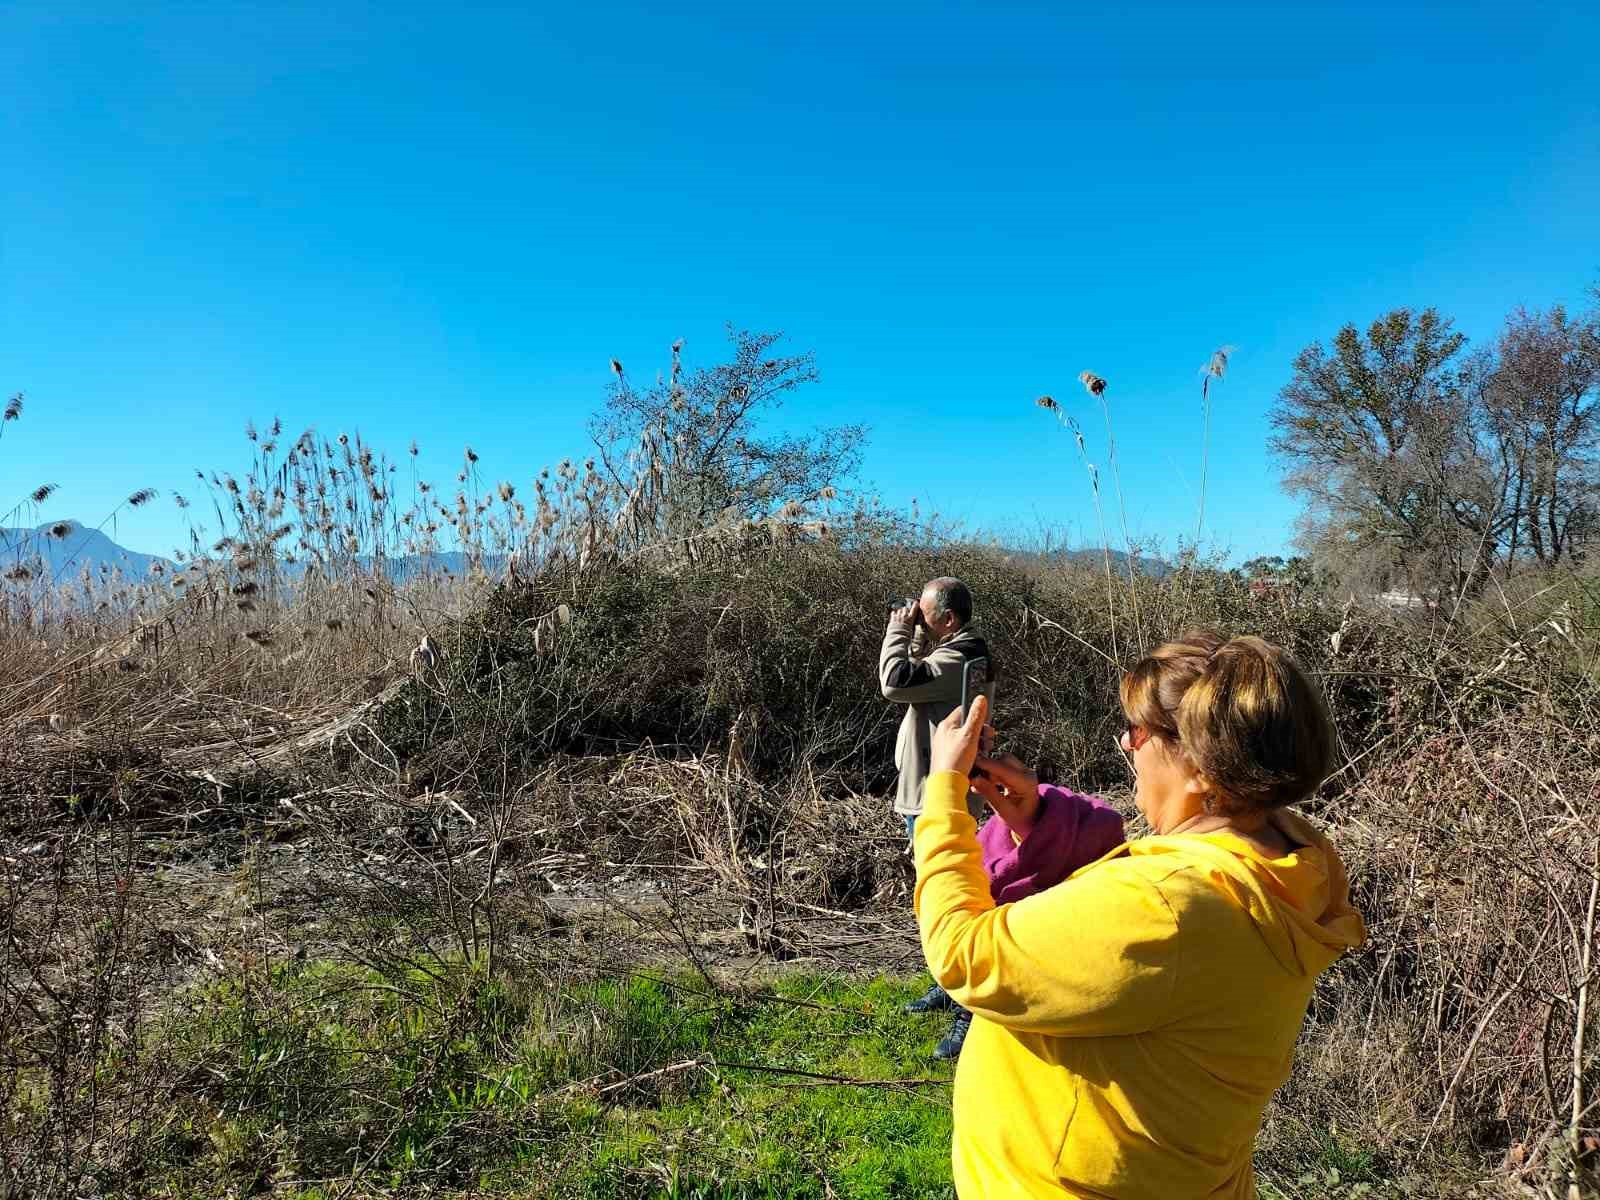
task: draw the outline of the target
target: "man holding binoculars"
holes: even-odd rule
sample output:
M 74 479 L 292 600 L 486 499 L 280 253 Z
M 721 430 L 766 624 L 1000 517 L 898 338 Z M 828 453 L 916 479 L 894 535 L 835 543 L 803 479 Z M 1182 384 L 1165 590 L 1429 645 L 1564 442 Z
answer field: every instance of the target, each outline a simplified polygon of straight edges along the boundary
M 909 843 L 921 805 L 921 789 L 927 774 L 933 729 L 961 702 L 964 669 L 970 660 L 989 659 L 987 644 L 972 625 L 973 602 L 969 589 L 961 580 L 944 576 L 927 583 L 919 599 L 908 598 L 892 604 L 879 660 L 880 691 L 886 700 L 906 705 L 896 742 L 896 763 L 899 773 L 894 810 L 904 818 Z
M 972 625 L 973 604 L 970 591 L 960 579 L 943 577 L 928 581 L 919 598 L 892 602 L 879 661 L 880 687 L 885 700 L 906 705 L 895 745 L 898 780 L 894 809 L 904 819 L 908 850 L 922 803 L 922 787 L 928 773 L 931 741 L 935 727 L 961 703 L 964 675 L 970 687 L 975 682 L 969 664 L 986 666 L 989 658 L 988 646 Z M 957 1058 L 972 1017 L 957 1006 L 936 982 L 924 996 L 906 1007 L 908 1012 L 956 1011 L 955 1024 L 934 1052 L 937 1058 Z M 975 690 L 985 691 L 989 673 L 984 670 Z
M 987 645 L 972 625 L 972 597 L 966 585 L 953 577 L 930 580 L 919 599 L 892 604 L 879 662 L 881 692 L 887 700 L 907 705 L 896 746 L 899 783 L 894 808 L 905 820 L 908 842 L 912 839 L 928 773 L 933 730 L 951 711 L 984 693 L 993 704 L 992 683 L 995 676 Z M 1123 841 L 1123 823 L 1116 811 L 1102 801 L 1051 785 L 1038 784 L 1038 805 L 1029 829 L 1014 831 L 998 816 L 982 821 L 984 801 L 969 790 L 968 807 L 981 823 L 977 836 L 993 902 L 1006 905 L 1050 888 L 1081 867 L 1105 855 Z M 937 1059 L 957 1058 L 973 1018 L 935 982 L 925 995 L 905 1007 L 908 1012 L 954 1011 L 954 1023 L 935 1051 Z M 993 748 L 986 746 L 981 753 L 993 756 Z

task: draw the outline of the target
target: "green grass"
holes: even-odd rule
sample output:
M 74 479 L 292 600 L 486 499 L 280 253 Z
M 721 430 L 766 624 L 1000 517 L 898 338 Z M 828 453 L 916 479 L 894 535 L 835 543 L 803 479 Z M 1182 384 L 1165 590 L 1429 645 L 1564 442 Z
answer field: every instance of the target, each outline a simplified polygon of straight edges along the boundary
M 1462 1196 L 1461 1180 L 1471 1178 L 1451 1170 L 1449 1180 L 1396 1179 L 1385 1156 L 1347 1140 L 1336 1127 L 1308 1128 L 1292 1124 L 1290 1129 L 1277 1129 L 1274 1143 L 1278 1150 L 1271 1163 L 1257 1162 L 1261 1200 L 1388 1200 L 1400 1197 Z
M 883 1200 L 949 1196 L 949 1071 L 928 1058 L 942 1027 L 937 1020 L 906 1020 L 898 1008 L 916 989 L 907 982 L 852 982 L 792 974 L 777 981 L 767 995 L 711 996 L 700 981 L 646 977 L 601 984 L 590 997 L 613 1022 L 606 1037 L 614 1039 L 602 1055 L 621 1078 L 600 1085 L 606 1092 L 574 1102 L 565 1113 L 573 1133 L 565 1146 L 506 1165 L 480 1182 L 511 1195 L 569 1195 L 604 1200 L 649 1196 L 807 1198 L 834 1195 Z M 568 1180 L 541 1191 L 550 1164 L 573 1148 L 589 1159 Z M 696 1060 L 707 1064 L 648 1078 L 648 1073 Z M 884 1081 L 932 1079 L 937 1082 L 886 1088 Z M 833 1076 L 872 1083 L 835 1084 L 814 1076 Z
M 158 1051 L 175 1095 L 141 1145 L 140 1162 L 100 1181 L 109 1195 L 173 1197 L 271 1193 L 303 1200 L 350 1194 L 471 1194 L 558 1200 L 624 1200 L 645 1196 L 908 1199 L 949 1195 L 949 1068 L 929 1058 L 944 1021 L 901 1016 L 899 1006 L 919 989 L 911 980 L 846 980 L 790 973 L 761 990 L 713 989 L 694 976 L 642 974 L 549 987 L 506 987 L 465 971 L 444 984 L 422 975 L 398 981 L 351 968 L 314 964 L 278 970 L 249 990 L 232 981 L 209 988 L 171 1021 Z M 102 1087 L 135 1077 L 140 1063 L 108 1063 Z
M 298 1200 L 384 1196 L 499 1196 L 514 1200 L 634 1200 L 652 1196 L 705 1200 L 928 1200 L 950 1198 L 950 1068 L 929 1057 L 945 1019 L 903 1017 L 899 1007 L 922 986 L 912 979 L 852 979 L 785 972 L 758 989 L 713 988 L 693 975 L 639 973 L 617 978 L 507 985 L 459 964 L 443 981 L 422 972 L 390 978 L 350 967 L 313 963 L 273 970 L 246 987 L 237 978 L 196 993 L 142 1059 L 108 1060 L 97 1085 L 107 1093 L 160 1092 L 161 1102 L 134 1155 L 99 1177 L 102 1195 L 175 1199 L 266 1194 Z M 1410 1196 L 1386 1178 L 1383 1161 L 1325 1131 L 1305 1130 L 1261 1181 L 1266 1200 Z
M 876 1199 L 949 1196 L 949 1091 L 942 1083 L 901 1088 L 828 1084 L 812 1074 L 874 1081 L 948 1078 L 948 1068 L 935 1067 L 927 1058 L 941 1027 L 937 1020 L 906 1020 L 897 1010 L 914 993 L 911 985 L 876 982 L 864 985 L 794 976 L 777 983 L 774 995 L 803 1005 L 767 999 L 748 1009 L 701 1045 L 718 1063 L 703 1086 L 681 1101 L 649 1110 L 616 1114 L 599 1160 L 612 1181 L 594 1180 L 587 1195 L 602 1197 L 641 1195 L 631 1184 L 614 1182 L 666 1164 L 682 1195 L 818 1197 L 833 1194 Z M 749 1065 L 810 1074 L 783 1075 L 751 1070 Z

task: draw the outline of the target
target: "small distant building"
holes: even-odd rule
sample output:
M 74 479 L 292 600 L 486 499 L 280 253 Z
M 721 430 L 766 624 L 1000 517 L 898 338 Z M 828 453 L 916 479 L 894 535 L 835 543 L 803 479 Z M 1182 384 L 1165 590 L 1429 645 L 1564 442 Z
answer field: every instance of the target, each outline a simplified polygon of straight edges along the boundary
M 1431 610 L 1437 608 L 1437 601 L 1408 591 L 1392 591 L 1374 594 L 1371 598 L 1373 603 L 1395 611 L 1413 610 Z

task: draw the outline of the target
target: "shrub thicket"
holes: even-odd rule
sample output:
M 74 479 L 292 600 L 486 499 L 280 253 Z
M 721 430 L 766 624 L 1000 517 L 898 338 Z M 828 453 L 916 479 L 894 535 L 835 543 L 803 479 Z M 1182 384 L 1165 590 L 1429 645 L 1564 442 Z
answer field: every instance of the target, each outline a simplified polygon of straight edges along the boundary
M 1192 625 L 1258 634 L 1291 648 L 1326 689 L 1342 740 L 1342 767 L 1309 806 L 1332 830 L 1372 937 L 1320 982 L 1293 1077 L 1270 1111 L 1262 1158 L 1292 1164 L 1329 1129 L 1393 1173 L 1454 1180 L 1460 1171 L 1564 1195 L 1592 1183 L 1600 1103 L 1597 902 L 1600 898 L 1600 604 L 1581 578 L 1503 579 L 1480 599 L 1389 613 L 1330 596 L 1292 573 L 1255 578 L 1187 560 L 1161 574 L 959 541 L 840 502 L 829 487 L 763 514 L 759 487 L 697 534 L 680 528 L 673 473 L 696 473 L 662 450 L 663 423 L 647 423 L 626 466 L 563 464 L 526 511 L 509 484 L 483 491 L 469 450 L 453 506 L 414 480 L 414 507 L 399 512 L 389 467 L 358 441 L 259 439 L 252 471 L 214 484 L 225 537 L 195 542 L 178 578 L 144 582 L 127 608 L 82 606 L 29 577 L 0 605 L 0 1130 L 0 1195 L 152 1194 L 156 1160 L 223 1164 L 243 1192 L 305 1169 L 361 1171 L 363 1187 L 459 1186 L 478 1161 L 438 1131 L 440 1095 L 457 1108 L 511 1020 L 497 990 L 515 983 L 556 1001 L 570 983 L 652 957 L 685 959 L 709 987 L 719 958 L 816 959 L 849 971 L 889 944 L 912 964 L 903 837 L 888 810 L 897 710 L 879 697 L 875 666 L 888 604 L 937 574 L 964 577 L 1001 670 L 996 717 L 1003 745 L 1054 778 L 1128 805 L 1129 767 L 1116 747 L 1118 675 L 1137 653 Z M 320 987 L 313 1013 L 292 981 L 306 961 L 331 961 L 350 992 L 394 997 L 356 1037 Z M 470 548 L 463 573 L 399 571 L 390 550 L 434 552 L 450 527 Z M 618 1071 L 672 1067 L 607 1041 Z M 289 1126 L 318 1113 L 337 1127 L 320 1141 Z M 603 913 L 592 921 L 556 892 L 581 892 Z M 708 420 L 742 411 L 706 394 Z

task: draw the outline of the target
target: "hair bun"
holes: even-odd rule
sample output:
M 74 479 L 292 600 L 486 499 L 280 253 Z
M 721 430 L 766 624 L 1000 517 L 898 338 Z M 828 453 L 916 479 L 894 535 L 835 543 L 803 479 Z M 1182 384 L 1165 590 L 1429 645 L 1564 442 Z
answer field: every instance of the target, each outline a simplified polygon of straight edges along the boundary
M 1337 739 L 1321 695 L 1292 657 L 1282 648 L 1253 635 L 1228 638 L 1209 630 L 1193 630 L 1158 648 L 1132 669 L 1122 683 L 1123 705 L 1129 719 L 1169 738 L 1216 791 L 1220 812 L 1272 809 L 1308 798 L 1332 771 Z

